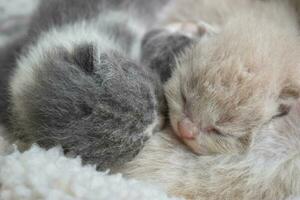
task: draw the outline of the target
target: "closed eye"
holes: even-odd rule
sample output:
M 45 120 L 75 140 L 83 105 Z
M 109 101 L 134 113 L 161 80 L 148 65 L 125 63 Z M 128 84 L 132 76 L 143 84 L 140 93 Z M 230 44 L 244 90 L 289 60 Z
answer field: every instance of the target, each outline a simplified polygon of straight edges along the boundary
M 206 129 L 205 127 L 205 132 L 212 134 L 214 134 L 220 136 L 224 136 L 226 135 L 222 133 L 218 128 L 212 127 L 207 127 Z
M 278 109 L 278 114 L 274 115 L 273 118 L 277 118 L 285 116 L 289 113 L 291 107 L 289 105 L 281 104 Z
M 283 112 L 281 113 L 280 113 L 276 115 L 275 115 L 271 118 L 275 119 L 273 118 L 279 118 L 287 115 L 289 113 L 287 112 Z
M 219 130 L 220 129 L 214 128 L 212 130 L 213 133 L 219 136 L 227 136 Z

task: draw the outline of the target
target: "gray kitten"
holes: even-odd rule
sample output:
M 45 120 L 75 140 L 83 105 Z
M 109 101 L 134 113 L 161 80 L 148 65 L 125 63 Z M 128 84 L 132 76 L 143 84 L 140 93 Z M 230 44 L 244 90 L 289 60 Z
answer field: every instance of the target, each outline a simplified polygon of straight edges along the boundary
M 162 123 L 161 113 L 165 111 L 163 94 L 160 82 L 156 75 L 139 63 L 142 37 L 147 29 L 144 27 L 150 27 L 158 7 L 164 4 L 164 0 L 150 1 L 121 1 L 89 0 L 85 1 L 75 0 L 44 0 L 41 4 L 32 20 L 30 28 L 10 82 L 10 114 L 9 127 L 11 134 L 9 138 L 20 142 L 26 145 L 37 143 L 43 147 L 48 148 L 60 144 L 69 155 L 80 155 L 85 163 L 96 164 L 99 169 L 112 168 L 132 159 L 140 150 L 146 141 L 152 134 L 154 129 L 160 127 Z M 147 13 L 143 12 L 147 8 Z M 138 17 L 143 13 L 143 17 Z
M 142 60 L 145 65 L 149 68 L 153 70 L 160 78 L 163 84 L 170 78 L 176 64 L 176 57 L 183 53 L 185 49 L 196 43 L 197 39 L 197 34 L 193 37 L 188 36 L 183 32 L 172 32 L 166 27 L 164 28 L 154 29 L 145 34 L 144 38 L 142 42 Z

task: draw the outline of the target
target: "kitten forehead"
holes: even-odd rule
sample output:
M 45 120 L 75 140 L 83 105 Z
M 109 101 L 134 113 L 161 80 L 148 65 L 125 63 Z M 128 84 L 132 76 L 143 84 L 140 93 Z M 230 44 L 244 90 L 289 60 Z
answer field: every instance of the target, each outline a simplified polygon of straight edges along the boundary
M 289 69 L 299 65 L 299 45 L 295 44 L 295 36 L 293 31 L 285 33 L 280 30 L 272 29 L 272 25 L 265 28 L 259 23 L 250 22 L 244 30 L 236 31 L 237 27 L 241 26 L 239 19 L 227 25 L 221 33 L 217 36 L 204 43 L 199 44 L 186 51 L 180 58 L 177 63 L 177 72 L 179 72 L 183 85 L 186 85 L 187 89 L 196 90 L 195 93 L 203 91 L 209 93 L 213 96 L 237 96 L 242 95 L 245 97 L 257 98 L 259 96 L 274 96 L 278 95 L 285 80 L 289 75 Z M 260 31 L 260 33 L 253 34 L 256 31 Z
M 285 60 L 281 58 L 287 54 L 280 54 L 281 50 L 276 51 L 270 47 L 264 51 L 257 50 L 256 46 L 251 47 L 252 43 L 239 45 L 238 43 L 232 46 L 220 46 L 220 43 L 214 43 L 214 41 L 219 41 L 219 37 L 217 39 L 202 46 L 195 46 L 186 52 L 177 63 L 177 71 L 181 84 L 181 92 L 184 92 L 188 102 L 190 101 L 192 113 L 196 121 L 206 121 L 225 123 L 237 124 L 237 126 L 231 126 L 232 130 L 241 131 L 240 128 L 246 129 L 250 127 L 254 127 L 272 115 L 276 112 L 276 105 L 275 101 L 279 98 L 280 93 L 284 85 L 285 80 L 288 76 L 288 68 L 294 67 L 293 63 L 296 58 L 288 56 Z M 235 49 L 243 49 L 242 45 L 248 45 L 248 48 L 242 53 Z M 279 45 L 274 47 L 279 49 Z M 280 56 L 280 61 L 276 56 Z M 290 62 L 290 58 L 294 61 Z M 213 44 L 215 46 L 208 46 Z

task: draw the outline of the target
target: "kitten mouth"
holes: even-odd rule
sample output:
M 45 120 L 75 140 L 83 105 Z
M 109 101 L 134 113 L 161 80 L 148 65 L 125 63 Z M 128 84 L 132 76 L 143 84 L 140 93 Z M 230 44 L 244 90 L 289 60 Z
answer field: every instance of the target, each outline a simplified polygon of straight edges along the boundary
M 185 118 L 177 122 L 177 131 L 175 131 L 179 137 L 187 146 L 192 152 L 198 155 L 206 155 L 208 154 L 207 150 L 201 146 L 198 140 L 201 130 L 188 118 Z
M 187 118 L 184 118 L 184 119 L 178 122 L 177 124 L 178 134 L 180 138 L 187 140 L 194 140 L 198 134 L 199 133 L 199 129 L 194 125 L 192 121 Z

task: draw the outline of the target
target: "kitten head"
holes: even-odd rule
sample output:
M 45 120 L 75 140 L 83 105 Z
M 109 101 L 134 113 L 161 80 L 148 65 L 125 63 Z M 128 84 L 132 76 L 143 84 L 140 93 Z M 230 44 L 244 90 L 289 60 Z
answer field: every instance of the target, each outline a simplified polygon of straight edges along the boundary
M 266 36 L 264 31 L 258 34 L 247 29 L 245 33 L 237 31 L 229 31 L 225 29 L 221 34 L 207 41 L 192 47 L 177 59 L 177 66 L 171 78 L 165 85 L 165 91 L 169 108 L 169 115 L 172 127 L 179 137 L 198 154 L 207 154 L 233 152 L 241 152 L 246 149 L 251 138 L 251 134 L 273 118 L 288 113 L 289 109 L 289 100 L 299 98 L 299 82 L 292 78 L 293 70 L 299 66 L 297 51 L 293 46 L 295 41 L 290 40 L 282 35 L 273 33 Z
M 11 82 L 11 99 L 12 115 L 11 119 L 17 138 L 29 143 L 37 143 L 48 149 L 55 145 L 60 145 L 70 154 L 80 155 L 85 162 L 96 164 L 103 169 L 129 160 L 135 156 L 142 147 L 144 143 L 153 133 L 153 129 L 160 125 L 158 109 L 160 105 L 156 97 L 161 97 L 162 93 L 155 85 L 156 80 L 144 69 L 133 61 L 108 38 L 106 46 L 104 43 L 106 38 L 95 34 L 91 31 L 85 29 L 76 36 L 81 29 L 76 29 L 68 35 L 69 32 L 55 33 L 50 36 L 44 36 L 38 44 L 28 48 L 28 52 L 19 59 L 17 68 Z M 91 34 L 85 37 L 85 31 Z

